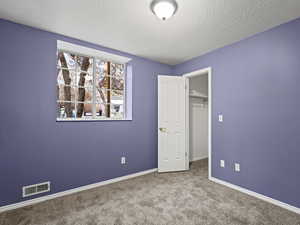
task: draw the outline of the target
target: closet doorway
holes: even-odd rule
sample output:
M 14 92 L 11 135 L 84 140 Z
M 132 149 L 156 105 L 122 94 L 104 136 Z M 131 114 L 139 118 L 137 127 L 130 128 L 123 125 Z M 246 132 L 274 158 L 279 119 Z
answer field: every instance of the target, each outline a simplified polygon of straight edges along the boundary
M 196 71 L 184 75 L 186 86 L 185 99 L 186 97 L 186 114 L 186 128 L 185 132 L 186 136 L 186 149 L 188 149 L 189 157 L 190 162 L 204 159 L 208 158 L 208 166 L 209 174 L 208 172 L 209 179 L 211 176 L 211 111 L 211 94 L 211 68 L 208 68 Z

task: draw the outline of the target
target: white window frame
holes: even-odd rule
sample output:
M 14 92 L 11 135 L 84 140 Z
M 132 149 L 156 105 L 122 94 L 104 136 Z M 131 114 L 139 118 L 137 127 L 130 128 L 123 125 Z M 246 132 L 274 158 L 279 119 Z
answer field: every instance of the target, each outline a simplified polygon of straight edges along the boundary
M 60 51 L 70 53 L 77 55 L 84 56 L 91 58 L 93 58 L 93 96 L 92 102 L 91 102 L 93 109 L 92 113 L 94 117 L 88 118 L 60 118 L 56 117 L 56 121 L 109 121 L 113 121 L 132 120 L 127 118 L 126 111 L 127 107 L 126 100 L 126 94 L 127 90 L 126 88 L 127 64 L 131 59 L 126 57 L 113 54 L 94 49 L 89 48 L 74 44 L 58 40 L 57 43 L 57 51 Z M 123 118 L 117 118 L 99 117 L 95 118 L 96 111 L 95 107 L 96 103 L 94 97 L 96 93 L 95 82 L 95 60 L 98 59 L 105 61 L 109 61 L 113 63 L 125 64 L 124 86 L 123 95 Z M 75 97 L 75 101 L 70 103 L 75 103 L 75 112 L 78 102 Z M 110 102 L 110 110 L 113 105 Z M 111 91 L 113 89 L 105 89 Z M 58 103 L 57 98 L 55 103 Z M 74 70 L 77 71 L 77 68 Z M 110 81 L 111 83 L 111 78 Z M 66 102 L 68 101 L 63 101 Z

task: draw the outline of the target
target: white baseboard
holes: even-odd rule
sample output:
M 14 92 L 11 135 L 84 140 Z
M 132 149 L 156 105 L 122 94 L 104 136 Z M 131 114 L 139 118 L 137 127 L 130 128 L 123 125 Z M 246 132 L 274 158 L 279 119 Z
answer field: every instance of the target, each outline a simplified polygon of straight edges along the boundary
M 197 161 L 208 158 L 208 156 L 202 156 L 200 157 L 194 157 L 189 161 L 192 162 Z
M 132 174 L 104 181 L 88 185 L 83 186 L 65 191 L 37 198 L 20 202 L 0 207 L 0 213 L 6 211 L 19 208 L 26 206 L 32 205 L 38 203 L 48 200 L 68 195 L 86 190 L 87 190 L 98 187 L 117 182 L 121 181 L 140 176 L 155 172 L 157 171 L 157 168 L 153 169 L 152 169 Z
M 260 199 L 265 201 L 283 208 L 294 212 L 298 214 L 300 214 L 300 208 L 295 207 L 286 203 L 271 198 L 266 196 L 244 188 L 221 180 L 213 177 L 208 178 L 212 181 L 222 185 L 224 185 L 228 187 L 244 193 L 249 195 Z

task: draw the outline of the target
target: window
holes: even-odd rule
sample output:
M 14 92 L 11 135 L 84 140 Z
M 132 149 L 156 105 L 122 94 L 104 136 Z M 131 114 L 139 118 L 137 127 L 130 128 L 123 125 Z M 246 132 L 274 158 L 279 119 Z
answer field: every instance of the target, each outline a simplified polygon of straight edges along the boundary
M 94 120 L 125 119 L 125 93 L 126 63 L 118 63 L 108 60 L 104 60 L 98 57 L 79 54 L 64 50 L 58 49 L 57 54 L 57 120 Z

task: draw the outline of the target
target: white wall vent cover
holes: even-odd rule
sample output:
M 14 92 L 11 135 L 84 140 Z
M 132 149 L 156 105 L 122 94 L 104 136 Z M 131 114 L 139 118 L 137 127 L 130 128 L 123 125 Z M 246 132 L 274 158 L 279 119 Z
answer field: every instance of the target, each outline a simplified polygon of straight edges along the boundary
M 26 197 L 50 191 L 50 182 L 46 182 L 42 183 L 32 185 L 26 186 L 25 186 L 21 189 L 23 189 L 23 197 Z

